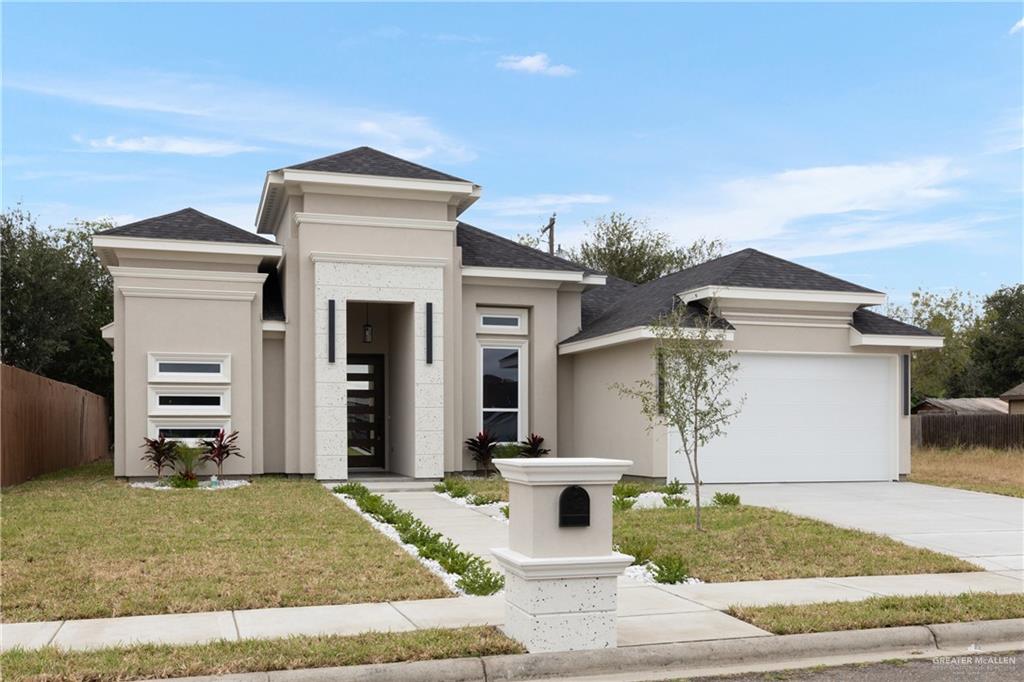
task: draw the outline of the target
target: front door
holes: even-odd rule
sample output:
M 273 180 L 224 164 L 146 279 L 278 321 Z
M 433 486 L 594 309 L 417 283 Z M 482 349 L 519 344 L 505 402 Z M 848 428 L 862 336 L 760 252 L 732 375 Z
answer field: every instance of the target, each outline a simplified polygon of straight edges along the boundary
M 375 354 L 351 354 L 347 356 L 348 468 L 385 468 L 385 427 L 384 356 Z

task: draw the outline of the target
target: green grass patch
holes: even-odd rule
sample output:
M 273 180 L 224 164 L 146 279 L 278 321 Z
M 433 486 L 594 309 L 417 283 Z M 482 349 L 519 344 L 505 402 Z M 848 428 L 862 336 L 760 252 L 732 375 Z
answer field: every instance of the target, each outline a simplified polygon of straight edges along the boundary
M 978 571 L 978 567 L 950 556 L 906 545 L 884 536 L 836 527 L 826 523 L 765 508 L 740 505 L 735 507 L 708 507 L 703 509 L 704 533 L 694 530 L 694 508 L 632 509 L 614 513 L 614 540 L 621 547 L 655 547 L 652 553 L 658 557 L 676 556 L 685 563 L 691 576 L 710 582 L 837 576 L 928 573 Z
M 486 499 L 496 502 L 508 502 L 508 485 L 499 474 L 493 474 L 488 477 L 481 477 L 449 475 L 434 488 L 439 492 L 447 492 L 454 497 L 478 496 L 482 499 Z
M 65 651 L 50 647 L 30 651 L 11 650 L 0 656 L 5 680 L 12 682 L 33 679 L 100 682 L 314 668 L 521 653 L 522 647 L 491 627 L 469 627 L 457 629 L 435 629 L 396 633 L 371 633 L 353 636 L 307 636 L 265 640 L 223 641 L 199 645 L 142 645 L 86 651 Z
M 830 602 L 799 605 L 778 605 L 758 607 L 734 606 L 728 610 L 731 615 L 775 634 L 791 634 L 973 621 L 1024 618 L 1024 594 L 966 593 L 953 596 L 876 597 L 854 602 Z
M 217 491 L 135 489 L 114 478 L 109 460 L 54 474 L 15 487 L 3 493 L 3 523 L 0 529 L 3 620 L 9 622 L 110 617 L 147 614 L 372 602 L 452 596 L 442 581 L 314 481 L 264 477 L 242 488 Z

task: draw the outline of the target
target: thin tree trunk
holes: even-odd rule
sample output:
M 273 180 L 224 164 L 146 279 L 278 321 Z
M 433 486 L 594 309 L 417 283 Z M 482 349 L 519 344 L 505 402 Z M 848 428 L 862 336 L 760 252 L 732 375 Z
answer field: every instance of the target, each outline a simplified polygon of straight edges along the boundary
M 694 430 L 694 468 L 695 490 L 696 529 L 703 532 L 701 512 L 701 500 L 700 495 L 701 483 L 699 470 L 698 451 L 697 430 L 695 425 Z

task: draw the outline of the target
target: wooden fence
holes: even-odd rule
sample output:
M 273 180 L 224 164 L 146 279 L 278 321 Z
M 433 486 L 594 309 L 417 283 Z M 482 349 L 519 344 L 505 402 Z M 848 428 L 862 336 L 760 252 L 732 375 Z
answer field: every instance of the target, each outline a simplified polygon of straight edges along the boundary
M 963 446 L 977 446 L 997 448 L 1024 448 L 1024 415 L 985 414 L 967 415 L 937 414 L 919 414 L 911 417 L 911 442 L 914 447 L 930 447 L 949 448 Z
M 109 443 L 107 407 L 103 397 L 69 384 L 52 380 L 3 364 L 0 368 L 0 486 L 5 487 L 18 484 L 41 474 L 94 461 L 109 454 Z

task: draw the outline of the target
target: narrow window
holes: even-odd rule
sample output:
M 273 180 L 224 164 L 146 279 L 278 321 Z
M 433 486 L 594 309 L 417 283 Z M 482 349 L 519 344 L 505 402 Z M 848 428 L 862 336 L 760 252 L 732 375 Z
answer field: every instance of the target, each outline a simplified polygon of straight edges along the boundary
M 187 439 L 214 438 L 217 436 L 220 429 L 216 427 L 171 427 L 167 428 L 160 428 L 158 431 L 158 436 L 170 439 Z
M 221 404 L 221 395 L 160 395 L 158 400 L 159 406 L 208 406 L 219 407 Z
M 908 353 L 901 355 L 901 384 L 902 412 L 903 416 L 909 416 L 911 409 L 911 382 L 910 363 L 911 357 Z
M 482 427 L 500 442 L 513 442 L 521 439 L 520 418 L 520 349 L 513 347 L 482 347 Z
M 665 364 L 663 351 L 659 349 L 656 355 L 656 393 L 658 412 L 659 415 L 665 415 L 665 397 L 664 374 Z
M 510 327 L 518 327 L 520 323 L 519 316 L 508 316 L 484 315 L 481 319 L 481 324 L 485 326 Z
M 217 362 L 160 362 L 158 367 L 159 373 L 190 374 L 217 374 L 221 372 L 221 363 Z

